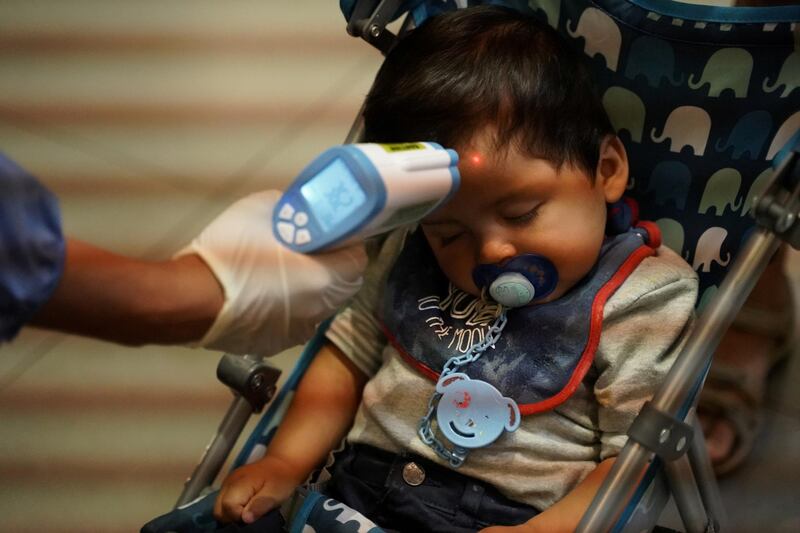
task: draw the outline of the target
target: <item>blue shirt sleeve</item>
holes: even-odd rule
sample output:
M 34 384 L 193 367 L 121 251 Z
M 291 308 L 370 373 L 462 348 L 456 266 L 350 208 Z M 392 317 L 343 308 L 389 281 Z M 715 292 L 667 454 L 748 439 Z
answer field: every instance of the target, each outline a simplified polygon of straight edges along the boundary
M 61 228 L 58 204 L 55 196 L 44 187 L 33 177 L 0 152 L 0 342 L 12 339 L 23 326 L 50 297 L 58 284 L 64 269 L 65 244 Z

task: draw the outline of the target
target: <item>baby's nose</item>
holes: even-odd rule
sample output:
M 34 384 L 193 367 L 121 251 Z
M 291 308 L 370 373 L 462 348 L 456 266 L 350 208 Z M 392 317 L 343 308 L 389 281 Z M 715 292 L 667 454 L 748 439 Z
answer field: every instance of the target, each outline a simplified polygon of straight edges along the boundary
M 499 264 L 509 259 L 513 258 L 516 254 L 516 249 L 512 242 L 498 237 L 487 237 L 482 240 L 477 261 L 480 264 Z

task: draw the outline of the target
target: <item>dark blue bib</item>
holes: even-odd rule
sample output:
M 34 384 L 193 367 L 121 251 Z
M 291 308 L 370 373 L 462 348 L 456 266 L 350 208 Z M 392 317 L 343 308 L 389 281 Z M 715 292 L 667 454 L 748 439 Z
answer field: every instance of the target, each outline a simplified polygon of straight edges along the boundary
M 508 310 L 508 323 L 495 347 L 487 350 L 480 359 L 463 367 L 460 371 L 475 379 L 486 381 L 517 402 L 523 415 L 546 411 L 560 404 L 573 394 L 591 366 L 599 341 L 605 302 L 644 258 L 653 254 L 660 238 L 654 225 L 646 225 L 648 232 L 641 227 L 606 239 L 596 266 L 582 281 L 561 298 L 549 303 Z M 389 276 L 382 305 L 382 322 L 389 340 L 411 365 L 435 382 L 443 366 L 451 357 L 468 352 L 475 343 L 482 340 L 498 313 L 498 305 L 472 296 L 454 287 L 440 270 L 421 230 L 409 236 Z

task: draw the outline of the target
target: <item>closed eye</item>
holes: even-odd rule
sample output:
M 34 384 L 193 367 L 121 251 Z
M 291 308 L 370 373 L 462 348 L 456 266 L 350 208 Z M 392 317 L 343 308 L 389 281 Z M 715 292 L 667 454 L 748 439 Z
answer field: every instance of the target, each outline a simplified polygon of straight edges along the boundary
M 538 214 L 539 209 L 539 205 L 538 205 L 524 214 L 518 216 L 506 217 L 506 219 L 510 224 L 515 225 L 523 225 L 528 223 L 532 221 Z
M 455 234 L 440 237 L 440 245 L 444 247 L 450 244 L 455 241 L 459 238 L 464 234 L 464 232 L 460 232 Z
M 431 244 L 435 243 L 442 247 L 449 245 L 460 238 L 467 233 L 466 228 L 460 224 L 454 223 L 449 221 L 445 222 L 427 222 L 423 221 L 422 227 Z

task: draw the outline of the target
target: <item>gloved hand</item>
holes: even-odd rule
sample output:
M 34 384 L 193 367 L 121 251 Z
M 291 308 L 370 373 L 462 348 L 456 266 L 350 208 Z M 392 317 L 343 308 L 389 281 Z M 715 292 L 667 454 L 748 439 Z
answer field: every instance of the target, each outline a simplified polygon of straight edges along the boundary
M 272 227 L 273 208 L 282 194 L 278 191 L 273 190 L 256 193 L 239 200 L 222 213 L 177 255 L 196 253 L 206 262 L 222 286 L 225 296 L 225 302 L 214 323 L 197 345 L 236 354 L 272 355 L 284 349 L 301 343 L 310 338 L 318 324 L 333 313 L 360 288 L 367 259 L 363 244 L 359 244 L 326 253 L 303 255 L 286 248 L 275 239 Z

